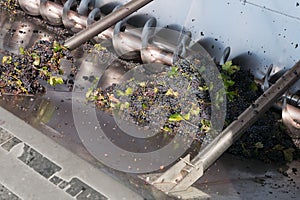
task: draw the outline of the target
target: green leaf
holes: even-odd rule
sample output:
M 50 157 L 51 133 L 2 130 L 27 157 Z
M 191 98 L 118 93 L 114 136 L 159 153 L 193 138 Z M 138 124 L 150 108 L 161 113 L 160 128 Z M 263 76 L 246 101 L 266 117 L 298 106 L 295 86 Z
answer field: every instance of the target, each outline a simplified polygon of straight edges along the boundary
M 236 83 L 232 80 L 224 80 L 224 84 L 225 88 L 228 88 L 234 85 Z
M 172 114 L 169 118 L 168 120 L 171 122 L 178 122 L 184 120 L 184 119 L 180 114 L 176 113 L 177 114 Z
M 174 76 L 178 75 L 178 67 L 177 66 L 173 66 L 172 65 L 171 70 L 168 74 L 169 76 L 173 76 L 174 74 Z
M 165 126 L 164 126 L 162 130 L 166 132 L 171 132 L 172 131 L 169 127 Z
M 139 85 L 141 87 L 146 87 L 146 82 L 140 82 Z
M 120 90 L 116 90 L 116 94 L 118 97 L 123 96 L 126 94 L 124 92 Z
M 111 102 L 110 105 L 111 108 L 120 108 L 121 107 L 121 103 L 120 102 L 118 103 Z
M 205 66 L 201 66 L 198 71 L 199 71 L 200 75 L 202 73 L 206 70 L 206 67 Z
M 143 109 L 147 109 L 148 108 L 147 104 L 143 103 L 142 102 L 142 107 Z
M 201 91 L 208 91 L 209 89 L 209 87 L 205 85 L 204 86 L 200 86 L 197 88 Z
M 51 86 L 54 86 L 58 84 L 63 84 L 64 82 L 62 77 L 56 76 L 50 76 L 48 82 Z
M 33 61 L 33 65 L 38 66 L 40 65 L 40 58 L 35 58 L 34 63 Z
M 58 52 L 62 50 L 66 50 L 67 48 L 59 43 L 60 42 L 54 41 L 53 46 L 53 50 L 54 52 Z
M 254 146 L 256 147 L 254 148 L 261 149 L 264 147 L 263 143 L 259 142 L 257 142 L 257 144 L 256 142 Z
M 135 78 L 133 77 L 129 79 L 128 82 L 129 83 L 135 81 Z
M 11 64 L 12 60 L 12 57 L 10 56 L 3 56 L 2 61 L 3 64 Z
M 222 70 L 227 71 L 229 71 L 232 65 L 232 61 L 228 61 L 222 65 Z
M 25 51 L 24 47 L 21 47 L 20 46 L 19 51 L 21 55 L 25 55 Z
M 280 144 L 278 144 L 276 145 L 271 149 L 274 151 L 282 151 L 284 148 L 285 147 Z
M 97 51 L 101 51 L 106 50 L 106 48 L 102 46 L 102 45 L 98 43 L 99 44 L 95 44 L 94 47 Z
M 240 67 L 235 65 L 233 65 L 232 61 L 228 61 L 223 65 L 222 66 L 222 70 L 226 71 L 230 75 L 234 74 L 235 72 L 240 70 Z
M 125 95 L 128 96 L 132 94 L 133 94 L 133 88 L 129 87 L 128 87 L 125 92 Z
M 171 89 L 167 89 L 169 90 L 164 94 L 167 96 L 173 96 L 178 97 L 179 93 L 178 95 L 178 92 L 173 91 L 173 89 L 169 88 Z
M 185 120 L 189 121 L 190 119 L 190 113 L 188 113 L 182 116 Z
M 53 46 L 53 48 L 54 52 L 58 52 L 62 49 L 60 44 L 58 42 L 54 41 Z
M 193 104 L 192 103 L 192 107 L 189 113 L 192 115 L 198 116 L 200 112 L 200 109 L 197 105 Z
M 37 66 L 40 65 L 40 56 L 36 53 L 31 53 L 30 55 L 34 60 L 33 65 Z
M 85 98 L 90 98 L 94 89 L 93 88 L 92 86 L 91 88 L 89 88 L 85 95 L 87 97 Z
M 284 157 L 287 162 L 292 162 L 293 160 L 293 154 L 295 150 L 296 149 L 290 148 L 283 150 Z
M 64 74 L 64 70 L 63 69 L 59 69 L 59 74 L 62 75 Z
M 256 83 L 254 82 L 253 82 L 249 85 L 249 89 L 255 92 L 258 91 L 258 87 Z
M 233 101 L 236 96 L 238 96 L 237 92 L 235 91 L 228 91 L 230 92 L 226 92 L 227 97 L 229 101 Z
M 124 110 L 129 108 L 130 104 L 129 102 L 124 102 L 126 103 L 121 103 L 120 106 L 120 110 Z
M 48 75 L 49 77 L 51 73 L 48 71 L 48 67 L 46 66 L 44 66 L 40 69 L 36 69 L 38 70 L 44 75 L 48 77 Z
M 205 131 L 206 132 L 210 130 L 211 125 L 211 121 L 210 121 L 206 119 L 201 119 L 200 124 L 201 122 L 201 126 L 202 125 L 200 129 L 202 130 L 200 131 Z

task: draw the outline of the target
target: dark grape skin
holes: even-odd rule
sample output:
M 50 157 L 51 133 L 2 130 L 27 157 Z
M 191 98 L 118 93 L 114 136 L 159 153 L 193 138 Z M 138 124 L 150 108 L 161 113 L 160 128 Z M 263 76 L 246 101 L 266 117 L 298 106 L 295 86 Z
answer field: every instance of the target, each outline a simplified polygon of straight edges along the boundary
M 227 152 L 242 157 L 259 159 L 268 162 L 281 162 L 285 160 L 283 152 L 273 149 L 278 145 L 279 145 L 286 149 L 290 148 L 294 148 L 293 144 L 281 128 L 280 122 L 276 121 L 273 113 L 269 111 L 266 115 L 250 128 L 246 132 L 237 142 L 235 142 Z M 167 112 L 171 115 L 176 113 L 180 113 L 180 107 L 183 106 L 179 104 L 174 97 L 171 98 L 164 95 L 170 87 L 161 84 L 151 85 L 150 83 L 146 86 L 146 90 L 137 89 L 128 99 L 131 103 L 129 110 L 131 118 L 143 126 L 149 125 L 151 118 L 147 116 L 148 108 L 142 108 L 141 103 L 146 103 L 149 108 L 152 105 L 163 105 L 169 108 L 162 111 Z M 227 108 L 226 125 L 238 117 L 248 106 L 252 104 L 261 93 L 260 90 L 254 91 L 248 88 L 250 85 L 254 83 L 254 78 L 249 72 L 239 71 L 231 77 L 235 84 L 232 89 L 233 90 L 237 91 L 238 95 L 231 101 L 227 100 Z M 197 86 L 203 86 L 204 81 L 194 69 L 183 64 L 178 66 L 179 73 L 184 73 L 188 76 L 192 76 L 192 89 L 198 101 L 198 105 L 201 111 L 198 116 L 205 119 L 210 119 L 211 110 L 209 106 L 201 103 L 201 100 L 209 101 L 209 92 L 199 90 Z M 170 129 L 167 133 L 170 135 L 178 134 L 178 128 L 183 124 L 179 122 L 165 122 L 163 127 Z M 203 124 L 197 123 L 198 129 L 197 135 L 194 139 L 197 143 L 201 144 L 205 139 L 206 132 L 200 131 L 203 127 Z M 104 90 L 103 93 L 113 93 L 118 86 L 114 85 L 107 90 Z M 254 146 L 259 142 L 263 143 L 263 148 L 258 149 Z M 299 150 L 295 150 L 294 157 L 299 159 L 300 155 Z M 155 87 L 159 90 L 155 95 L 150 91 Z M 104 108 L 109 110 L 109 105 Z M 166 133 L 163 129 L 160 133 Z M 138 97 L 143 97 L 142 99 L 138 99 Z M 141 115 L 146 113 L 146 116 Z
M 55 50 L 54 43 L 56 41 L 39 40 L 31 48 L 20 50 L 20 54 L 14 54 L 9 52 L 5 52 L 4 55 L 11 58 L 10 62 L 1 63 L 0 74 L 0 79 L 3 86 L 0 89 L 0 93 L 15 94 L 27 94 L 32 95 L 45 93 L 46 88 L 39 82 L 42 80 L 48 80 L 50 74 L 53 75 L 60 74 L 60 66 L 59 62 L 61 58 L 65 58 L 73 62 L 74 60 L 69 50 L 65 49 L 59 50 L 60 51 Z M 68 79 L 68 86 L 71 87 L 75 83 Z M 72 74 L 70 74 L 70 77 L 74 77 L 76 70 L 72 70 Z
M 130 106 L 127 109 L 130 118 L 140 126 L 149 126 L 153 117 L 151 119 L 151 109 L 161 110 L 154 113 L 158 116 L 161 115 L 171 116 L 182 112 L 182 107 L 185 107 L 184 102 L 181 102 L 179 98 L 173 95 L 166 95 L 169 89 L 172 88 L 176 91 L 176 87 L 180 87 L 180 83 L 175 87 L 176 83 L 175 79 L 175 85 L 172 87 L 161 83 L 164 81 L 148 81 L 144 87 L 137 84 L 132 94 L 125 98 L 124 102 L 129 102 Z M 195 101 L 199 107 L 201 107 L 198 118 L 202 118 L 204 116 L 209 120 L 210 110 L 210 106 L 206 105 L 202 105 L 202 102 L 209 102 L 209 96 L 207 91 L 200 91 L 198 86 L 203 86 L 205 82 L 197 71 L 184 64 L 178 66 L 178 78 L 187 80 L 186 76 L 192 80 L 191 86 L 191 90 L 194 95 Z M 122 101 L 122 97 L 118 97 L 115 92 L 117 90 L 121 90 L 124 92 L 130 83 L 130 80 L 129 83 L 113 85 L 104 89 L 100 89 L 99 95 L 105 100 L 109 100 L 109 95 L 113 94 Z M 179 127 L 186 122 L 178 121 L 170 121 L 166 120 L 161 126 L 162 130 L 159 131 L 162 133 L 166 133 L 170 135 L 176 135 Z M 202 126 L 199 119 L 197 126 L 189 128 L 196 130 L 196 136 L 199 136 L 198 141 L 202 141 L 202 139 L 205 135 L 201 128 Z M 109 105 L 112 102 L 102 103 L 105 101 L 100 102 L 96 103 L 100 109 L 106 110 L 111 109 Z M 163 78 L 167 82 L 171 82 L 176 77 L 171 77 L 167 76 Z M 187 128 L 185 132 L 189 132 Z M 153 91 L 155 87 L 156 91 Z

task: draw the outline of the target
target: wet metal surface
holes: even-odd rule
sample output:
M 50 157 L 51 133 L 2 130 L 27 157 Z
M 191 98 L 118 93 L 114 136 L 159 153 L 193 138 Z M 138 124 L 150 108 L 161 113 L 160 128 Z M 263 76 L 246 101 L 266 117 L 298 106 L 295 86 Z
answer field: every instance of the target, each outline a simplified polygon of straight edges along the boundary
M 287 169 L 280 166 L 268 165 L 257 161 L 243 160 L 238 159 L 226 154 L 221 157 L 217 163 L 207 170 L 205 174 L 194 186 L 202 190 L 212 196 L 212 199 L 261 199 L 272 199 L 276 198 L 281 199 L 296 199 L 300 198 L 299 187 L 300 180 L 299 175 L 300 165 L 299 161 L 294 161 Z M 153 194 L 161 194 L 148 185 L 143 185 L 135 175 L 118 172 L 104 166 L 95 159 L 86 149 L 83 145 L 82 141 L 77 132 L 72 111 L 72 100 L 74 93 L 68 91 L 63 88 L 52 89 L 51 89 L 43 96 L 29 97 L 31 96 L 9 96 L 5 95 L 0 98 L 0 106 L 12 113 L 39 130 L 55 141 L 99 168 L 116 177 L 122 184 L 127 185 L 143 194 L 148 199 L 154 198 Z M 94 78 L 107 71 L 111 70 L 116 73 L 111 73 L 100 80 L 99 84 L 107 85 L 110 83 L 119 81 L 119 74 L 127 71 L 124 67 L 124 71 L 114 70 L 113 65 L 108 67 L 115 58 L 112 56 L 101 62 L 101 66 L 107 66 L 102 68 L 94 65 L 99 63 L 99 58 L 95 57 L 89 57 L 79 62 L 85 66 L 79 74 L 77 78 L 76 86 L 73 92 L 82 94 L 89 88 L 86 86 L 92 83 Z M 63 189 L 68 185 L 72 187 L 68 194 L 76 194 L 78 184 L 83 188 L 81 181 L 76 179 L 71 179 L 70 182 L 64 181 L 59 177 L 51 177 L 50 182 Z M 8 151 L 21 142 L 17 137 L 10 135 L 4 137 L 0 136 L 0 143 L 5 150 Z M 26 157 L 35 150 L 25 145 L 24 149 L 29 154 L 24 153 L 19 159 L 26 164 Z M 6 46 L 2 43 L 4 49 L 13 51 L 17 49 L 16 47 Z M 5 189 L 2 190 L 0 185 L 0 198 L 3 190 L 5 195 L 9 195 L 9 190 Z M 30 167 L 39 172 L 39 166 L 33 163 Z M 50 164 L 53 172 L 59 170 L 58 166 Z M 124 66 L 125 64 L 121 62 L 115 62 L 116 66 Z M 288 174 L 279 173 L 280 168 Z M 146 166 L 150 161 L 143 161 Z M 41 155 L 43 162 L 48 163 Z M 0 125 L 6 122 L 0 120 Z M 49 178 L 48 174 L 43 175 Z M 94 67 L 98 67 L 96 71 Z M 36 154 L 38 158 L 40 154 Z M 20 45 L 21 43 L 14 44 Z
M 300 167 L 300 161 L 295 161 L 285 166 L 281 166 L 274 164 L 268 164 L 255 160 L 244 160 L 225 153 L 219 160 L 206 171 L 205 175 L 193 185 L 208 194 L 214 199 L 241 199 L 245 200 L 256 199 L 299 199 L 300 195 L 300 187 L 299 189 L 300 177 L 299 171 Z
M 72 92 L 67 88 L 63 86 L 56 87 L 47 88 L 47 93 L 42 96 L 24 96 L 4 95 L 0 97 L 0 106 L 6 109 L 34 127 L 41 131 L 55 141 L 99 168 L 116 177 L 122 183 L 142 193 L 144 197 L 151 199 L 153 197 L 152 193 L 163 195 L 154 189 L 150 189 L 151 186 L 147 185 L 143 186 L 142 184 L 134 185 L 139 182 L 140 182 L 137 177 L 128 174 L 121 173 L 105 167 L 90 154 L 82 144 L 81 140 L 74 125 L 72 110 Z M 30 42 L 19 42 L 19 38 L 10 41 L 8 46 L 5 42 L 1 47 L 1 49 L 12 51 L 17 53 L 19 46 L 30 47 Z M 23 26 L 23 21 L 5 21 L 6 17 L 0 19 L 4 19 L 4 26 L 1 27 L 1 42 L 8 35 L 11 30 L 10 24 L 16 24 L 16 26 Z M 17 139 L 19 138 L 12 137 L 1 146 L 8 151 L 21 142 Z M 33 161 L 31 167 L 39 172 L 44 173 L 43 169 L 38 168 L 47 165 L 39 160 L 35 165 Z M 27 40 L 36 40 L 41 38 L 27 34 L 39 27 L 35 26 L 25 33 Z M 102 66 L 107 67 L 109 59 L 102 57 Z M 95 57 L 90 57 L 85 60 L 88 65 L 92 59 L 100 60 L 96 55 Z M 88 88 L 83 83 L 78 90 L 87 90 Z M 78 84 L 82 83 L 79 80 L 85 80 L 85 77 L 81 76 L 78 78 Z M 22 155 L 22 161 L 27 162 L 25 157 Z M 115 80 L 118 80 L 118 77 L 111 77 Z M 30 155 L 32 154 L 30 148 L 28 148 Z M 16 33 L 16 38 L 18 38 L 19 33 Z M 13 31 L 13 35 L 19 30 Z M 77 63 L 81 65 L 82 60 Z M 100 74 L 95 74 L 94 78 L 99 75 Z M 117 59 L 115 57 L 110 59 L 111 60 Z M 86 94 L 81 92 L 81 96 Z M 1 121 L 1 124 L 5 123 L 5 121 Z M 116 62 L 117 66 L 121 66 Z M 88 67 L 83 69 L 89 69 Z M 98 62 L 94 64 L 99 64 Z M 104 71 L 105 68 L 101 70 Z M 67 183 L 66 186 L 70 184 Z
M 39 26 L 37 22 L 33 20 L 25 19 L 24 16 L 16 16 L 15 15 L 16 19 L 11 19 L 7 13 L 0 13 L 0 50 L 5 50 L 16 53 L 19 53 L 19 48 L 20 46 L 25 48 L 30 47 L 34 44 L 35 41 L 43 39 L 47 40 L 52 38 L 54 35 L 49 31 Z
M 276 198 L 281 199 L 297 198 L 300 196 L 298 183 L 300 183 L 299 172 L 292 173 L 293 168 L 299 170 L 300 166 L 299 161 L 294 161 L 289 168 L 281 168 L 288 171 L 289 177 L 285 176 L 278 172 L 280 166 L 268 165 L 257 161 L 241 160 L 226 154 L 219 159 L 217 164 L 208 169 L 204 176 L 194 185 L 198 188 L 212 196 L 212 199 L 256 199 L 262 197 L 265 199 L 272 199 Z M 73 120 L 71 100 L 72 96 L 70 92 L 50 91 L 45 96 L 31 97 L 2 96 L 0 102 L 0 106 L 10 111 L 28 123 L 39 129 L 45 134 L 83 158 L 99 166 L 103 166 L 96 161 L 83 146 L 80 139 L 77 135 Z M 133 176 L 115 172 L 113 172 L 123 180 L 135 179 Z M 11 137 L 7 137 L 8 141 L 16 141 Z M 7 144 L 7 140 L 6 142 L 1 145 Z

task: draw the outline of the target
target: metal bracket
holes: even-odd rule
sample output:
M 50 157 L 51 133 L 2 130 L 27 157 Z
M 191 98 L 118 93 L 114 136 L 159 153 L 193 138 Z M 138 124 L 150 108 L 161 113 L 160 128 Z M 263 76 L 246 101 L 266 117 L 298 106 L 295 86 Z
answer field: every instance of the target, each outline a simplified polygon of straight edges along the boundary
M 190 184 L 186 184 L 186 181 L 194 181 L 187 177 L 191 174 L 187 171 L 187 167 L 191 167 L 195 170 L 193 174 L 197 179 L 203 175 L 203 165 L 196 166 L 192 164 L 190 158 L 190 154 L 189 154 L 183 158 L 164 173 L 159 175 L 159 177 L 153 175 L 152 179 L 155 181 L 150 180 L 150 176 L 142 177 L 144 179 L 160 190 L 171 196 L 181 199 L 210 199 L 209 195 L 193 187 L 189 187 Z
M 259 117 L 271 107 L 282 94 L 288 90 L 299 78 L 300 70 L 300 60 L 274 84 L 266 90 L 264 94 L 260 97 L 233 122 L 224 130 L 210 143 L 191 161 L 189 155 L 182 159 L 153 182 L 151 183 L 159 189 L 171 195 L 178 194 L 185 194 L 191 189 L 191 185 L 197 181 L 202 176 L 204 171 L 220 157 L 233 143 L 237 139 L 242 135 L 244 131 L 256 121 L 257 121 Z

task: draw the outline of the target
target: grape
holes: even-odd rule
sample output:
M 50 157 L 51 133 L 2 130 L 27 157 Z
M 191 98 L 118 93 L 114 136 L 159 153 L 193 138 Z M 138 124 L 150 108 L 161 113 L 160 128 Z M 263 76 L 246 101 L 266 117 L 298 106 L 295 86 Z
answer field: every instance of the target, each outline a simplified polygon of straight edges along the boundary
M 20 54 L 14 54 L 6 51 L 2 53 L 4 56 L 2 61 L 0 65 L 0 78 L 1 82 L 0 93 L 7 94 L 29 94 L 33 95 L 43 93 L 45 92 L 45 87 L 39 82 L 42 80 L 48 81 L 50 78 L 52 76 L 61 74 L 60 63 L 60 59 L 64 58 L 69 59 L 73 64 L 74 60 L 72 56 L 71 57 L 70 51 L 65 48 L 59 43 L 55 41 L 39 40 L 30 48 L 26 49 L 20 48 Z M 74 78 L 77 69 L 73 66 L 69 77 Z M 70 88 L 74 83 L 72 79 L 66 80 L 66 82 Z M 56 50 L 59 46 L 60 50 Z

